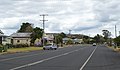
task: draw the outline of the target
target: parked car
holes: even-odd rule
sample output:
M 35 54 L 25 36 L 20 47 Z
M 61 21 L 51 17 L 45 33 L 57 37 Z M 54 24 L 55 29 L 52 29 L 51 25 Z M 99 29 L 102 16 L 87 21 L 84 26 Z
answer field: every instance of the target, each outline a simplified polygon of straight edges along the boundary
M 96 46 L 96 43 L 93 43 L 93 46 Z
M 58 48 L 56 44 L 48 44 L 44 46 L 43 45 L 43 50 L 57 50 L 57 48 Z

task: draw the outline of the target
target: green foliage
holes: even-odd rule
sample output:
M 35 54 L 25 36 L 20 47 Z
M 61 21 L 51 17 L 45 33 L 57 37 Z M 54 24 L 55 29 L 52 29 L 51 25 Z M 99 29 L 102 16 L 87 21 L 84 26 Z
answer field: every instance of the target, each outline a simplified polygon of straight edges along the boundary
M 104 37 L 104 38 L 106 41 L 107 43 L 107 39 L 111 36 L 111 32 L 110 32 L 107 30 L 102 30 Z
M 115 38 L 114 41 L 117 45 L 118 46 L 120 46 L 120 36 L 119 36 Z
M 62 32 L 61 31 L 60 36 L 63 38 L 67 37 L 66 36 L 66 34 Z
M 16 44 L 18 45 L 13 45 L 13 48 L 18 48 L 29 47 L 28 44 Z
M 2 47 L 4 46 L 0 44 L 0 47 Z
M 84 43 L 89 44 L 90 42 L 90 37 L 88 36 L 83 36 L 83 39 Z
M 106 39 L 102 38 L 104 37 L 98 34 L 93 38 L 96 44 L 97 43 L 101 43 L 101 44 L 106 41 L 104 40 Z
M 88 44 L 89 43 L 89 39 L 83 38 L 84 43 Z
M 83 36 L 84 39 L 89 39 L 89 36 Z
M 62 43 L 62 38 L 60 34 L 56 36 L 55 37 L 55 43 L 57 44 Z
M 73 44 L 73 41 L 70 39 L 69 39 L 66 44 Z
M 33 32 L 33 28 L 31 24 L 27 22 L 26 23 L 22 23 L 20 30 L 17 31 L 19 32 Z
M 9 48 L 13 48 L 13 44 L 7 44 L 4 46 L 7 46 Z
M 34 43 L 37 38 L 39 39 L 42 38 L 44 32 L 42 31 L 44 30 L 39 28 L 39 27 L 35 27 L 37 28 L 34 28 L 32 33 L 31 36 L 31 43 Z

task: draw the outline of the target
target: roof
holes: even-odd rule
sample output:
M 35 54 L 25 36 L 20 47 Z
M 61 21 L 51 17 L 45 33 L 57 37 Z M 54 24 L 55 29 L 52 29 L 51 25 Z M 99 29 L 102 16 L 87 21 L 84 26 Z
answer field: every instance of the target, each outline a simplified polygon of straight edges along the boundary
M 17 38 L 22 37 L 22 38 L 25 37 L 31 37 L 29 36 L 33 33 L 13 33 L 13 34 L 9 36 L 14 37 L 19 37 Z
M 8 37 L 6 35 L 2 34 L 0 34 L 0 37 Z
M 47 35 L 57 35 L 61 33 L 59 33 L 44 33 Z
M 63 40 L 70 40 L 70 38 L 63 38 Z
M 6 37 L 6 35 L 4 35 L 4 34 L 0 29 L 0 37 Z
M 1 31 L 0 29 L 0 34 L 5 34 Z

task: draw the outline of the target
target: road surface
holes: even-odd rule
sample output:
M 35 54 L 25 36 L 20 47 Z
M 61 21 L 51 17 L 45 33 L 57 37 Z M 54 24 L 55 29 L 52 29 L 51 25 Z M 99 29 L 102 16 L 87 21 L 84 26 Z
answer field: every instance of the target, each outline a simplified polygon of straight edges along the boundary
M 106 47 L 101 45 L 102 46 L 82 46 L 76 45 L 78 46 L 72 46 L 64 48 L 60 48 L 57 50 L 45 50 L 30 52 L 20 53 L 10 54 L 0 55 L 0 70 L 120 70 L 120 54 L 116 52 L 115 52 L 110 49 Z

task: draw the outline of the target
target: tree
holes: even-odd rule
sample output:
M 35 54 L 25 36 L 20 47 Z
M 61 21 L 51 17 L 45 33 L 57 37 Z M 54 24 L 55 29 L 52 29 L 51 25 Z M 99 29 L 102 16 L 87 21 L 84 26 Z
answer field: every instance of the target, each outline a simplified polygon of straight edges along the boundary
M 110 38 L 111 34 L 112 33 L 107 30 L 102 30 L 103 32 L 104 38 L 108 45 L 111 46 L 112 42 L 112 39 Z
M 104 36 L 102 36 L 98 34 L 93 38 L 96 43 L 101 43 L 101 44 L 105 41 L 103 37 Z
M 17 31 L 19 32 L 33 32 L 33 28 L 31 24 L 27 22 L 26 23 L 22 23 L 20 30 Z
M 37 28 L 34 28 L 32 33 L 31 36 L 31 43 L 34 43 L 37 38 L 39 39 L 42 38 L 44 32 L 42 31 L 44 30 L 39 28 L 39 27 L 35 27 Z
M 56 35 L 54 41 L 55 39 L 54 43 L 59 44 L 61 44 L 61 46 L 63 42 L 63 38 L 67 37 L 66 36 L 66 34 L 62 32 L 60 34 Z
M 62 32 L 61 31 L 60 36 L 63 38 L 67 37 L 66 36 L 66 34 Z
M 55 38 L 55 43 L 58 44 L 62 43 L 62 38 L 60 34 L 58 35 L 56 35 Z
M 111 32 L 110 32 L 107 30 L 102 30 L 104 37 L 104 38 L 107 42 L 107 39 L 111 36 Z
M 83 36 L 83 39 L 84 43 L 88 43 L 86 44 L 90 43 L 89 39 L 91 38 L 88 36 Z
M 114 37 L 114 42 L 118 45 L 116 46 L 120 46 L 120 36 L 119 36 L 115 38 Z
M 73 42 L 70 38 L 67 42 L 67 44 L 73 44 Z

